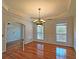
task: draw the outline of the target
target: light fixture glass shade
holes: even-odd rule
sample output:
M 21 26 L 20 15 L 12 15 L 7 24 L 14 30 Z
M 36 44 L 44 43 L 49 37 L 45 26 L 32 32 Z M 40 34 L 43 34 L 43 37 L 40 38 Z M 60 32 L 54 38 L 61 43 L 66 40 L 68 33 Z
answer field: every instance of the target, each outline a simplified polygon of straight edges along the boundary
M 43 25 L 43 23 L 44 23 L 47 22 L 42 19 L 39 20 L 37 19 L 33 21 L 36 25 Z

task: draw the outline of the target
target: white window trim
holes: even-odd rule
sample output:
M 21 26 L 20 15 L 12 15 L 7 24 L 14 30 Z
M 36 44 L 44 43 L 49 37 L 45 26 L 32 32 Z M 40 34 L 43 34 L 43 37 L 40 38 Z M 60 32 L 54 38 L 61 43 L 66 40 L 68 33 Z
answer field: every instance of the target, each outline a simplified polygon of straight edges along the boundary
M 38 40 L 42 40 L 43 42 L 44 38 L 44 25 L 40 25 L 43 26 L 43 31 L 42 35 L 43 33 L 43 38 L 42 39 L 38 39 L 37 34 L 37 25 L 36 28 L 36 39 Z
M 62 35 L 66 35 L 66 41 L 65 42 L 57 41 L 57 36 L 56 37 L 56 42 L 61 43 L 67 43 L 68 39 L 68 27 L 67 25 L 69 25 L 66 23 L 57 23 L 56 26 L 61 26 L 61 25 L 58 24 L 64 24 L 62 26 L 64 26 L 65 24 L 67 26 L 66 28 L 66 34 L 57 34 L 56 32 L 56 35 Z

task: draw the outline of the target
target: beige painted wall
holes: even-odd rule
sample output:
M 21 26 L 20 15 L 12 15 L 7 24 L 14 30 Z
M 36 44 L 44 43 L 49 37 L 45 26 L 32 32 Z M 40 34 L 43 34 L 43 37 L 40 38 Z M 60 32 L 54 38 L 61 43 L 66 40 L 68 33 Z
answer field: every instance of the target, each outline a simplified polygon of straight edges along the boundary
M 71 41 L 75 40 L 73 38 L 74 34 L 73 31 L 74 33 L 73 26 L 73 19 L 75 18 L 71 17 L 59 18 L 58 19 L 48 20 L 47 21 L 45 24 L 45 39 L 41 41 L 42 40 L 37 40 L 36 37 L 35 27 L 32 25 L 32 23 L 31 19 L 27 18 L 28 17 L 25 18 L 18 16 L 14 14 L 7 12 L 4 8 L 3 10 L 3 14 L 2 12 L 3 16 L 2 14 L 3 20 L 2 18 L 3 22 L 2 26 L 3 28 L 3 34 L 4 36 L 2 40 L 2 50 L 3 52 L 6 51 L 6 46 L 7 38 L 6 40 L 7 36 L 6 38 L 7 34 L 7 25 L 8 21 L 11 21 L 23 24 L 25 25 L 25 27 L 24 32 L 25 30 L 24 34 L 25 34 L 24 38 L 24 42 L 27 43 L 34 41 L 39 41 L 53 44 L 61 44 L 59 45 L 63 44 L 64 45 L 73 47 L 73 42 Z M 60 23 L 61 22 L 67 22 L 68 24 L 68 42 L 66 43 L 60 43 L 56 42 L 56 36 L 55 38 L 56 33 L 55 29 L 56 31 L 55 27 L 56 23 Z
M 2 23 L 2 35 L 3 33 L 2 41 L 2 52 L 5 52 L 6 50 L 6 37 L 7 25 L 6 26 L 8 17 L 5 16 L 8 16 L 8 13 L 5 12 L 5 9 L 3 9 L 2 14 L 2 20 L 3 18 Z
M 74 19 L 74 23 L 73 21 L 74 25 L 74 48 L 76 51 L 76 16 Z
M 25 37 L 24 42 L 27 43 L 32 42 L 32 36 L 33 38 L 32 34 L 33 30 L 32 32 L 32 24 L 29 18 L 25 17 L 27 18 L 23 18 L 19 16 L 12 14 L 9 15 L 11 20 L 9 21 L 12 21 L 26 25 L 23 27 L 25 27 L 24 30 L 24 39 Z M 17 17 L 16 18 L 16 16 L 17 16 Z
M 3 7 L 2 17 L 3 17 L 2 21 L 3 21 L 2 27 L 3 31 L 2 30 L 4 37 L 2 39 L 2 52 L 5 52 L 6 50 L 7 36 L 7 29 L 8 21 L 10 21 L 20 23 L 25 25 L 24 28 L 25 26 L 24 31 L 25 36 L 24 34 L 24 40 L 25 44 L 31 42 L 32 42 L 32 38 L 33 38 L 32 34 L 33 30 L 32 32 L 33 27 L 32 29 L 32 24 L 29 20 L 29 18 L 25 17 L 27 18 L 23 18 L 14 14 L 7 12 Z
M 73 28 L 73 17 L 65 17 L 67 18 L 62 18 L 50 20 L 47 20 L 46 24 L 45 22 L 45 27 L 44 31 L 45 29 L 44 33 L 45 31 L 45 36 L 44 40 L 38 40 L 36 39 L 36 35 L 33 36 L 33 40 L 36 41 L 44 42 L 53 44 L 57 44 L 62 45 L 60 44 L 67 46 L 73 47 L 73 41 L 72 43 L 73 39 L 73 31 L 74 33 Z M 62 22 L 66 22 L 68 26 L 68 35 L 67 35 L 68 37 L 67 41 L 69 42 L 65 43 L 60 43 L 56 42 L 56 23 L 61 23 Z M 34 33 L 32 34 L 36 34 L 36 33 L 34 29 Z M 35 27 L 33 28 L 35 29 Z
M 33 41 L 33 26 L 31 22 L 32 21 L 27 20 L 25 27 L 25 44 L 26 44 Z

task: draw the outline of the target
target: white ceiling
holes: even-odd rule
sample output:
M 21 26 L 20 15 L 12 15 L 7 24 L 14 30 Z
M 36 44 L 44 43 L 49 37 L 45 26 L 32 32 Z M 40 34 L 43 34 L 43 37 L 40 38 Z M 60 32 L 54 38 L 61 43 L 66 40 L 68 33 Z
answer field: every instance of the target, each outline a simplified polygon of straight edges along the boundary
M 53 17 L 63 14 L 63 13 L 68 14 L 68 13 L 71 14 L 69 12 L 71 5 L 72 0 L 3 0 L 3 6 L 7 11 L 20 15 L 24 16 L 35 17 L 33 18 L 38 17 L 38 8 L 41 8 L 41 17 Z

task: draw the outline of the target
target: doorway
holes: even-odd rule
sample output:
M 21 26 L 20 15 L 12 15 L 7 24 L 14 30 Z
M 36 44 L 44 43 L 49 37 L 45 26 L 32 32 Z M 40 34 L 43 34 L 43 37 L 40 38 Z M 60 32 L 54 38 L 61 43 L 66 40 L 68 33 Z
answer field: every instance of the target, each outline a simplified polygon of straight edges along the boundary
M 13 22 L 8 22 L 7 31 L 7 36 L 6 49 L 8 50 L 13 48 L 11 47 L 15 47 L 17 49 L 18 47 L 18 49 L 22 48 L 24 43 L 23 44 L 24 34 L 24 25 L 19 23 Z

